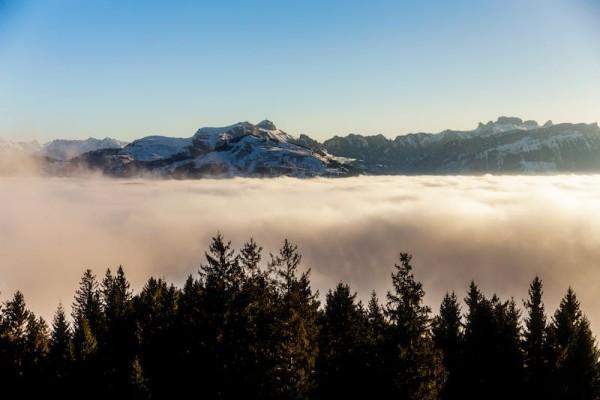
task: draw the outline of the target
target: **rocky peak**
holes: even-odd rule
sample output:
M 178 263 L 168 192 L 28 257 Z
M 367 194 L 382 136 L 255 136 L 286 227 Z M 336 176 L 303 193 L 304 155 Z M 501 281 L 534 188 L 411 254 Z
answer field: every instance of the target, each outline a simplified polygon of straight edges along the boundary
M 272 121 L 268 120 L 265 119 L 257 124 L 256 126 L 259 128 L 267 130 L 275 130 L 277 129 L 275 125 Z

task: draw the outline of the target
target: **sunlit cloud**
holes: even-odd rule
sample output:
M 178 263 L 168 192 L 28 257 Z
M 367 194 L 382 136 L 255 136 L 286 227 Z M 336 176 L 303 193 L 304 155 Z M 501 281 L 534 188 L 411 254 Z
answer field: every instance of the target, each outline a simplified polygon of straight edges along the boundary
M 364 298 L 374 288 L 382 298 L 389 285 L 389 276 L 399 251 L 413 252 L 416 277 L 424 282 L 428 302 L 435 308 L 446 290 L 456 290 L 460 298 L 472 278 L 488 293 L 496 292 L 503 297 L 515 296 L 517 301 L 526 296 L 527 286 L 536 273 L 546 282 L 546 301 L 551 311 L 567 287 L 572 284 L 596 327 L 600 318 L 599 282 L 600 238 L 600 176 L 482 177 L 424 177 L 365 177 L 345 179 L 252 179 L 172 181 L 14 177 L 0 179 L 0 289 L 5 300 L 16 289 L 22 289 L 33 311 L 50 317 L 59 300 L 69 305 L 81 274 L 88 266 L 101 276 L 106 268 L 123 264 L 136 290 L 150 275 L 161 276 L 180 284 L 188 274 L 196 274 L 211 236 L 221 230 L 237 247 L 252 236 L 268 251 L 276 251 L 285 237 L 297 243 L 304 256 L 304 266 L 312 268 L 313 286 L 323 292 L 341 280 L 348 282 Z

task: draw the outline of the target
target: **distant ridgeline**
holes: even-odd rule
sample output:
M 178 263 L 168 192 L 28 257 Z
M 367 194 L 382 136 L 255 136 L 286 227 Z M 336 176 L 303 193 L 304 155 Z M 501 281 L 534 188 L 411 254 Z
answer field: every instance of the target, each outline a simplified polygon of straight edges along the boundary
M 524 121 L 518 118 L 500 117 L 497 121 L 479 125 L 476 129 L 468 131 L 447 130 L 437 134 L 421 133 L 403 135 L 390 140 L 382 135 L 366 136 L 351 134 L 344 137 L 335 137 L 320 143 L 305 135 L 294 137 L 277 128 L 272 122 L 266 120 L 254 125 L 246 121 L 221 128 L 201 128 L 190 138 L 177 138 L 162 136 L 148 136 L 127 144 L 113 139 L 57 140 L 41 146 L 35 142 L 21 143 L 0 140 L 0 172 L 10 166 L 15 153 L 35 158 L 43 172 L 52 175 L 67 175 L 90 170 L 95 170 L 116 177 L 147 176 L 182 178 L 251 176 L 257 177 L 288 176 L 302 177 L 325 176 L 335 177 L 362 174 L 456 174 L 513 173 L 600 172 L 600 129 L 597 124 L 554 124 L 550 121 L 540 126 L 536 121 Z
M 410 255 L 402 253 L 392 272 L 392 289 L 381 303 L 373 292 L 368 304 L 359 303 L 351 289 L 342 283 L 328 292 L 323 305 L 311 287 L 309 272 L 303 272 L 297 247 L 287 241 L 266 263 L 262 261 L 262 248 L 250 239 L 238 253 L 219 235 L 213 239 L 198 276 L 190 276 L 181 289 L 160 279 L 151 278 L 139 293 L 133 294 L 121 266 L 114 275 L 109 269 L 99 283 L 91 271 L 86 271 L 75 294 L 71 320 L 59 306 L 51 327 L 28 311 L 21 293 L 1 305 L 0 322 L 0 389 L 5 399 L 179 399 L 188 398 L 211 399 L 479 399 L 597 399 L 600 394 L 598 352 L 588 322 L 573 291 L 569 289 L 551 318 L 546 316 L 542 299 L 542 281 L 533 279 L 522 315 L 514 301 L 485 296 L 473 282 L 467 290 L 464 307 L 453 293 L 446 295 L 436 316 L 423 303 L 424 289 L 413 277 Z

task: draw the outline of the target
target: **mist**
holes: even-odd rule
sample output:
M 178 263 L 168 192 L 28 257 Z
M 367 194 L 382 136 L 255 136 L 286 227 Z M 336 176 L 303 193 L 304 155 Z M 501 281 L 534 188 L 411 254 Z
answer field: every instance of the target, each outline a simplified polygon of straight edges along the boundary
M 312 285 L 322 293 L 344 280 L 365 299 L 374 288 L 382 300 L 389 286 L 392 269 L 400 251 L 412 252 L 416 278 L 423 282 L 428 302 L 435 312 L 446 290 L 455 290 L 461 299 L 473 278 L 487 294 L 496 293 L 504 298 L 514 296 L 519 305 L 526 296 L 529 283 L 537 273 L 545 282 L 545 301 L 550 314 L 569 285 L 574 288 L 596 331 L 600 325 L 600 299 L 598 295 L 600 248 L 600 176 L 363 177 L 340 179 L 243 179 L 183 181 L 119 180 L 99 177 L 73 178 L 14 177 L 0 177 L 0 299 L 7 300 L 17 288 L 24 292 L 29 308 L 49 319 L 60 301 L 68 308 L 82 272 L 91 267 L 100 278 L 107 269 L 123 265 L 134 290 L 140 289 L 151 274 L 181 284 L 189 274 L 196 274 L 212 236 L 221 231 L 237 248 L 251 236 L 265 248 L 265 263 L 269 252 L 276 252 L 286 237 L 298 245 L 303 256 L 303 267 L 312 269 Z

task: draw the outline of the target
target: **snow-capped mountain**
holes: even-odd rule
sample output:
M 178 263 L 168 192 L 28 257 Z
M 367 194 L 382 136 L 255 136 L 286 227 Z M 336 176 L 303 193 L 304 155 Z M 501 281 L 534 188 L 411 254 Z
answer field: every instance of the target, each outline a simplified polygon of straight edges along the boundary
M 122 149 L 119 154 L 131 157 L 131 159 L 145 162 L 171 158 L 178 153 L 183 152 L 192 144 L 191 138 L 180 138 L 161 136 L 148 136 L 134 141 Z
M 431 174 L 600 172 L 600 129 L 597 124 L 553 124 L 550 120 L 542 125 L 512 117 L 501 117 L 494 121 L 479 124 L 475 129 L 465 131 L 447 130 L 437 133 L 413 133 L 389 139 L 382 135 L 365 136 L 354 134 L 341 137 L 336 136 L 321 143 L 305 135 L 295 137 L 279 129 L 270 121 L 265 120 L 257 124 L 242 122 L 223 127 L 206 127 L 198 129 L 190 138 L 180 138 L 161 136 L 146 136 L 128 144 L 112 139 L 58 140 L 42 145 L 35 142 L 17 142 L 0 139 L 0 170 L 13 170 L 15 166 L 32 165 L 48 174 L 71 174 L 81 170 L 97 170 L 112 176 L 126 176 L 147 175 L 163 177 L 187 177 L 278 176 L 282 175 L 303 177 L 322 176 L 346 176 L 359 173 L 368 174 Z
M 169 177 L 236 176 L 277 176 L 281 175 L 300 176 L 329 176 L 348 175 L 352 169 L 345 159 L 332 156 L 325 151 L 305 146 L 290 135 L 279 129 L 270 121 L 265 120 L 255 125 L 248 122 L 241 122 L 230 126 L 200 128 L 191 138 L 172 138 L 161 136 L 150 136 L 135 141 L 120 149 L 108 149 L 89 152 L 73 160 L 74 166 L 98 169 L 107 174 L 118 176 L 129 176 L 141 173 Z
M 437 134 L 418 133 L 399 136 L 392 140 L 380 135 L 373 136 L 351 135 L 343 137 L 335 137 L 324 142 L 325 149 L 332 154 L 355 159 L 355 166 L 367 173 L 478 173 L 493 172 L 499 173 L 578 171 L 600 171 L 600 130 L 597 124 L 554 124 L 550 121 L 541 126 L 535 121 L 524 121 L 518 118 L 500 117 L 497 121 L 479 125 L 476 129 L 469 131 L 459 131 L 447 130 Z
M 91 151 L 114 148 L 123 148 L 128 143 L 109 138 L 100 139 L 90 138 L 84 140 L 65 140 L 61 139 L 52 141 L 43 145 L 39 150 L 43 156 L 62 161 L 71 159 Z

